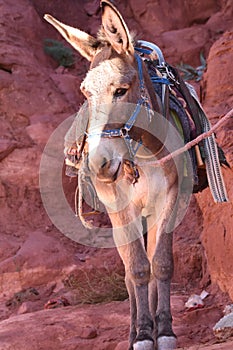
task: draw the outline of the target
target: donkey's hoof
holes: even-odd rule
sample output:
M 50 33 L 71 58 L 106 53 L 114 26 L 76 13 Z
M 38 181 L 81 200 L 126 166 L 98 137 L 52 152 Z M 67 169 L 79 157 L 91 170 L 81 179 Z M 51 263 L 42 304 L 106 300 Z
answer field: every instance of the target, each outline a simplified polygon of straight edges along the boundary
M 139 341 L 134 344 L 133 346 L 133 350 L 152 350 L 154 349 L 154 345 L 153 341 L 149 340 L 142 340 L 144 341 Z
M 171 336 L 160 336 L 157 340 L 157 349 L 160 350 L 174 350 L 176 347 L 176 338 Z

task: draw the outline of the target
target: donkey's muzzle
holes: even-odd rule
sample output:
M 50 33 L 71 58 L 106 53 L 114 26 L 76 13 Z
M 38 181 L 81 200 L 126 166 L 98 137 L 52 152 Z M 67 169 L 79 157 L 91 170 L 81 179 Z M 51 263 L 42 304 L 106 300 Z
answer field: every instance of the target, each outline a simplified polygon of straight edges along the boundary
M 115 159 L 108 160 L 104 159 L 103 160 L 102 164 L 97 174 L 97 177 L 99 181 L 107 183 L 113 183 L 118 177 L 121 172 L 122 168 L 122 163 L 121 159 L 117 158 Z

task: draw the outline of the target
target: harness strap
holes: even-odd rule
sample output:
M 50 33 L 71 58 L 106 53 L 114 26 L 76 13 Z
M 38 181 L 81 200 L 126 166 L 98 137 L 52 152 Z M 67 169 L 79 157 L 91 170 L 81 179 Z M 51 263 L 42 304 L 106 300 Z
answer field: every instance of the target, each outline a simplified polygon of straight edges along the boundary
M 139 77 L 140 87 L 141 92 L 144 92 L 145 87 L 144 84 L 143 73 L 142 62 L 140 56 L 136 54 L 135 57 L 137 62 L 138 68 Z
M 186 83 L 184 82 L 179 73 L 178 70 L 173 67 L 171 68 L 173 72 L 173 73 L 176 78 L 176 82 L 175 84 L 176 86 L 183 96 L 191 112 L 195 125 L 197 133 L 199 136 L 202 132 L 202 126 L 199 117 L 199 113 L 197 105 L 195 102 L 195 98 L 192 98 L 195 96 L 192 96 Z
M 87 173 L 88 166 L 87 165 L 87 155 L 84 155 L 82 160 L 80 169 L 79 170 L 79 175 L 78 184 L 75 191 L 75 216 L 79 217 L 84 227 L 88 229 L 92 229 L 94 227 L 91 221 L 86 219 L 86 216 L 97 214 L 99 213 L 99 201 L 93 184 L 90 178 Z M 83 210 L 83 202 L 84 194 L 83 187 L 87 187 L 89 191 L 91 198 L 92 202 L 91 205 L 93 209 L 95 210 L 88 213 L 84 213 Z
M 142 47 L 138 48 L 139 47 L 135 48 L 135 50 L 143 53 L 151 55 L 154 51 L 158 57 L 159 63 L 162 67 L 165 63 L 165 60 L 161 50 L 158 46 L 150 42 L 141 40 L 138 40 L 137 43 Z M 146 49 L 142 48 L 143 46 L 147 48 Z
M 167 78 L 163 77 L 151 77 L 152 84 L 153 83 L 159 83 L 169 85 L 171 85 L 171 83 Z
M 149 55 L 149 56 L 152 61 L 156 58 L 153 56 L 156 55 L 158 59 L 159 63 L 158 65 L 157 63 L 157 68 L 160 72 L 162 74 L 162 78 L 160 77 L 154 77 L 153 80 L 151 78 L 152 83 L 161 83 L 161 87 L 162 93 L 161 99 L 163 112 L 163 116 L 167 119 L 168 119 L 169 113 L 169 91 L 168 86 L 172 83 L 170 82 L 176 83 L 178 83 L 177 82 L 174 75 L 165 61 L 164 57 L 160 48 L 156 45 L 152 43 L 145 41 L 140 40 L 136 43 L 143 47 L 136 47 L 135 50 L 143 54 L 145 54 Z

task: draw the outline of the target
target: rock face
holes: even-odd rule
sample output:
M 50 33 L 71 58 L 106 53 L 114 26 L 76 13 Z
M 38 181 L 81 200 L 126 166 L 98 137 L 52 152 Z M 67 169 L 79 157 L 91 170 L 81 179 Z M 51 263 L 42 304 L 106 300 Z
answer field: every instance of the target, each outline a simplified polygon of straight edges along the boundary
M 101 313 L 99 307 L 94 305 L 82 308 L 76 307 L 70 307 L 52 310 L 46 310 L 13 317 L 2 322 L 2 327 L 0 332 L 1 344 L 1 350 L 18 350 L 22 349 L 26 350 L 49 349 L 54 349 L 61 350 L 65 348 L 70 350 L 81 349 L 85 350 L 100 349 L 105 350 L 110 349 L 114 349 L 121 338 L 127 338 L 128 318 L 127 314 L 128 312 L 128 304 L 119 302 L 103 306 Z M 14 327 L 17 322 L 23 326 L 20 332 Z M 113 327 L 116 326 L 116 334 L 114 335 L 109 327 L 110 322 Z M 8 336 L 9 332 L 11 335 L 11 340 Z M 119 311 L 115 312 L 116 308 Z
M 39 174 L 40 160 L 45 144 L 56 127 L 68 117 L 76 112 L 83 100 L 79 88 L 88 66 L 85 60 L 75 53 L 75 67 L 64 69 L 43 52 L 43 40 L 47 38 L 62 40 L 52 27 L 43 20 L 43 13 L 50 13 L 66 23 L 95 34 L 100 24 L 99 1 L 65 1 L 25 0 L 0 0 L 0 33 L 1 37 L 0 58 L 0 103 L 1 107 L 0 130 L 0 298 L 1 341 L 0 350 L 27 349 L 23 327 L 31 336 L 30 349 L 57 349 L 61 348 L 78 349 L 79 339 L 82 339 L 83 349 L 105 349 L 125 349 L 128 330 L 128 305 L 120 303 L 106 306 L 105 313 L 111 308 L 111 323 L 102 317 L 102 306 L 78 308 L 74 307 L 43 311 L 43 305 L 52 297 L 64 295 L 72 305 L 81 302 L 70 286 L 73 275 L 94 276 L 96 271 L 122 274 L 123 267 L 115 250 L 101 250 L 83 246 L 68 239 L 53 226 L 42 204 L 39 187 Z M 171 10 L 170 1 L 129 1 L 123 0 L 116 3 L 137 38 L 153 41 L 161 47 L 168 61 L 173 64 L 184 62 L 198 67 L 200 51 L 207 57 L 207 69 L 201 84 L 197 86 L 207 113 L 213 124 L 232 107 L 233 100 L 232 87 L 233 73 L 232 66 L 233 52 L 232 45 L 233 33 L 232 22 L 233 10 L 232 1 L 222 0 L 192 1 L 184 2 L 179 0 Z M 176 291 L 189 292 L 190 288 L 200 290 L 201 287 L 216 284 L 233 299 L 233 284 L 232 280 L 233 258 L 232 250 L 233 242 L 233 185 L 232 170 L 223 170 L 230 202 L 225 204 L 214 204 L 208 189 L 193 197 L 189 210 L 181 225 L 176 229 L 174 249 L 175 269 L 173 284 Z M 180 346 L 191 346 L 190 338 L 199 345 L 203 341 L 197 331 L 187 334 L 191 322 L 205 321 L 206 310 L 195 312 L 178 320 L 182 312 L 182 307 L 177 309 L 177 333 L 181 340 Z M 217 140 L 225 152 L 229 164 L 233 167 L 233 123 L 231 119 L 217 133 Z M 65 188 L 69 202 L 73 203 L 76 179 L 65 179 Z M 221 316 L 216 308 L 211 326 L 201 334 L 205 334 L 204 341 L 208 342 L 211 338 L 212 327 Z M 99 319 L 104 319 L 100 328 L 90 319 L 93 312 L 99 313 Z M 208 287 L 220 300 L 223 295 Z M 105 335 L 96 342 L 100 331 Z M 209 349 L 219 349 L 217 344 Z M 229 343 L 227 350 L 233 346 Z M 80 232 L 84 229 L 79 225 Z
M 232 204 L 233 198 L 233 190 L 232 185 L 233 183 L 232 170 L 227 169 L 223 171 L 229 198 L 229 203 L 225 203 L 217 205 L 211 201 L 208 191 L 205 191 L 201 194 L 197 196 L 197 202 L 203 214 L 203 219 L 202 242 L 206 252 L 209 271 L 213 282 L 217 282 L 222 290 L 226 291 L 233 299 L 233 287 L 230 281 L 232 278 L 232 269 L 233 265 L 232 256 L 233 232 L 232 228 L 233 218 Z M 205 77 L 205 108 L 213 118 L 213 123 L 217 120 L 232 107 L 233 99 L 232 91 L 230 85 L 231 73 L 226 75 L 222 72 L 233 72 L 230 68 L 230 63 L 233 58 L 233 51 L 231 43 L 233 36 L 233 31 L 227 31 L 223 36 L 214 43 L 210 50 L 207 65 L 207 71 Z M 233 121 L 232 118 L 216 133 L 217 140 L 224 150 L 231 168 L 233 164 L 233 144 L 232 140 L 233 134 Z M 215 78 L 213 80 L 213 74 L 215 74 Z

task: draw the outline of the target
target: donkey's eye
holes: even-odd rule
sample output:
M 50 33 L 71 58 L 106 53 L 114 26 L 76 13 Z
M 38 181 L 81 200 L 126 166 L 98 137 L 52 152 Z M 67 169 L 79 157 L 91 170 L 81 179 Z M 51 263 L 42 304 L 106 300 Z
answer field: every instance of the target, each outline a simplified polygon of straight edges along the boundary
M 113 98 L 117 98 L 121 97 L 126 94 L 127 90 L 126 88 L 120 88 L 116 89 L 113 96 L 115 97 Z

